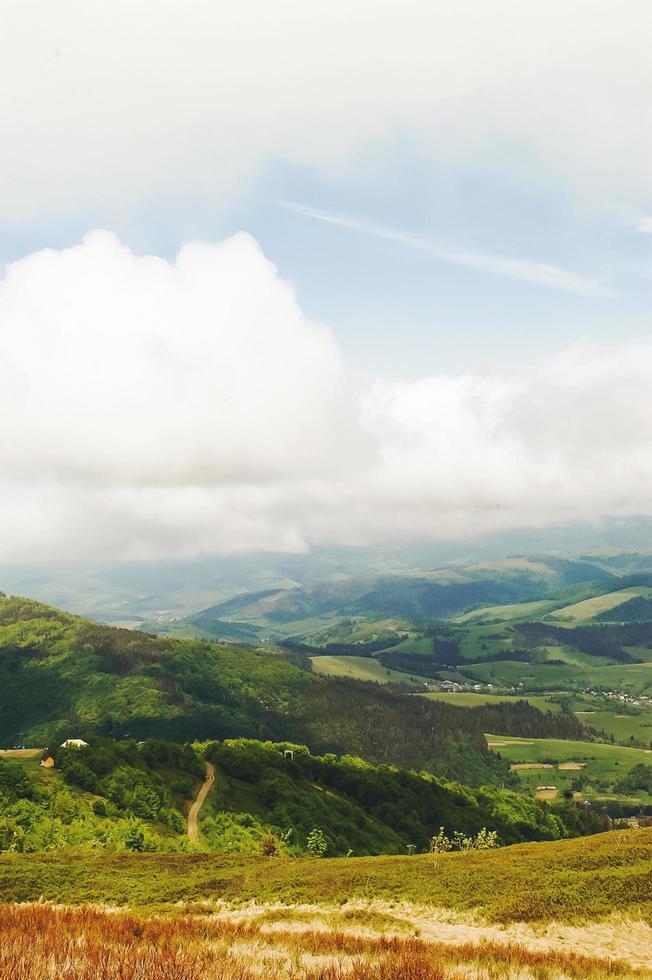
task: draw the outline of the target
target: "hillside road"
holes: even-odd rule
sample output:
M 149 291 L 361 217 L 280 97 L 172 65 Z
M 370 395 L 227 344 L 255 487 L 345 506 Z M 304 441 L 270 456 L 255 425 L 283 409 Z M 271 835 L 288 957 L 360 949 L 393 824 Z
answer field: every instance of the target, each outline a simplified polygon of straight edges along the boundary
M 188 837 L 193 844 L 200 844 L 198 826 L 198 817 L 202 807 L 215 779 L 215 767 L 210 763 L 206 761 L 206 779 L 202 784 L 189 810 L 187 820 L 187 833 Z

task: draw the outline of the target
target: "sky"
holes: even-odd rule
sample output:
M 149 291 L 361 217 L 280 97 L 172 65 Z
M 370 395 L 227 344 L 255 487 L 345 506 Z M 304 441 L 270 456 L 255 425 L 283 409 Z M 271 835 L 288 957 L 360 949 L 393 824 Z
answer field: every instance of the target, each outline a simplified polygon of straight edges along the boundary
M 652 7 L 643 0 L 453 0 L 264 0 L 155 0 L 2 0 L 0 48 L 0 561 L 18 562 L 73 558 L 146 558 L 259 550 L 304 551 L 315 545 L 468 537 L 495 530 L 652 512 L 652 58 Z

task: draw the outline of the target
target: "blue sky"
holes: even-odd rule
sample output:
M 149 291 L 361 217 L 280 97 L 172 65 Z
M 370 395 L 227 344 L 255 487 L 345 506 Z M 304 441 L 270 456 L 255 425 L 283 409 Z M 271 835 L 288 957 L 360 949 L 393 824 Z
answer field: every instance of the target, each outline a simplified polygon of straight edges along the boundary
M 0 45 L 0 117 L 4 121 L 0 181 L 0 413 L 12 422 L 0 436 L 1 558 L 140 557 L 267 548 L 301 551 L 312 544 L 450 537 L 592 517 L 649 512 L 652 498 L 652 121 L 650 108 L 652 7 L 646 0 L 530 0 L 313 0 L 240 0 L 239 4 L 148 0 L 61 0 L 55 6 L 26 0 L 8 5 Z
M 219 206 L 191 197 L 144 199 L 121 215 L 108 208 L 86 209 L 17 226 L 5 225 L 0 236 L 0 253 L 6 263 L 42 248 L 72 246 L 91 226 L 113 229 L 134 251 L 173 257 L 186 240 L 217 241 L 242 229 L 253 235 L 284 277 L 293 283 L 306 314 L 331 326 L 357 371 L 410 378 L 437 371 L 500 371 L 551 353 L 580 338 L 607 343 L 649 332 L 652 291 L 652 235 L 641 233 L 630 216 L 609 207 L 610 201 L 579 201 L 559 177 L 542 174 L 536 160 L 506 160 L 501 172 L 496 165 L 440 164 L 422 156 L 407 136 L 402 146 L 391 140 L 353 162 L 344 175 L 323 175 L 315 169 L 270 161 L 250 184 Z M 550 264 L 595 281 L 596 295 L 583 295 L 441 260 L 407 244 L 324 223 L 288 209 L 283 202 L 360 220 L 441 243 L 451 250 Z

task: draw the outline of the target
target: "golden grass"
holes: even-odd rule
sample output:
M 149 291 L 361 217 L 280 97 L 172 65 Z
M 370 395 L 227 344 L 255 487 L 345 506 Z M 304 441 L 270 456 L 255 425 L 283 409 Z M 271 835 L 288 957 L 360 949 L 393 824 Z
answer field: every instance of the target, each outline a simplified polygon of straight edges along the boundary
M 637 971 L 625 962 L 556 948 L 532 949 L 521 943 L 482 941 L 443 942 L 387 933 L 363 934 L 355 929 L 363 915 L 351 916 L 352 929 L 314 927 L 304 918 L 281 917 L 271 929 L 269 919 L 231 918 L 222 915 L 143 917 L 91 907 L 64 908 L 40 904 L 0 906 L 0 976 L 5 980 L 220 980 L 366 980 L 452 980 L 463 977 L 528 978 L 539 980 L 562 978 L 651 977 L 652 973 Z

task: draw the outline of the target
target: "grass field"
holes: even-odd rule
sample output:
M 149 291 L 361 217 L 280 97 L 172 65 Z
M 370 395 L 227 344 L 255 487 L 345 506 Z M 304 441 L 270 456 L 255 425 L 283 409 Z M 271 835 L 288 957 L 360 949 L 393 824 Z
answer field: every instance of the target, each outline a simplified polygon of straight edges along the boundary
M 254 905 L 241 910 L 206 907 L 165 916 L 144 916 L 92 907 L 64 908 L 45 905 L 0 906 L 0 974 L 10 980 L 43 980 L 56 977 L 71 980 L 290 980 L 459 980 L 463 977 L 488 977 L 506 980 L 602 980 L 609 977 L 651 977 L 650 928 L 643 922 L 614 917 L 610 922 L 580 927 L 551 925 L 542 930 L 522 923 L 512 926 L 485 926 L 462 916 L 391 903 L 356 902 L 337 907 L 314 905 Z
M 615 832 L 565 841 L 518 845 L 491 851 L 439 855 L 434 862 L 430 856 L 323 859 L 298 859 L 190 854 L 147 854 L 49 853 L 0 855 L 0 895 L 4 901 L 21 902 L 43 900 L 64 904 L 101 903 L 153 910 L 201 901 L 309 903 L 337 904 L 357 900 L 405 901 L 461 911 L 478 910 L 487 921 L 548 921 L 552 919 L 581 920 L 610 914 L 615 910 L 652 916 L 652 829 Z
M 422 684 L 429 679 L 386 668 L 378 660 L 368 657 L 342 656 L 320 656 L 310 657 L 314 672 L 327 676 L 342 677 L 349 677 L 360 680 L 373 681 L 385 684 L 390 683 L 398 683 L 414 686 Z
M 559 704 L 545 696 L 518 695 L 516 698 L 505 695 L 498 695 L 468 692 L 429 692 L 422 696 L 432 700 L 439 700 L 465 707 L 473 707 L 485 704 L 495 704 L 519 700 L 525 700 L 543 712 L 549 711 L 557 713 L 560 709 Z
M 488 744 L 512 764 L 537 763 L 551 763 L 557 767 L 565 763 L 585 763 L 581 772 L 588 782 L 582 793 L 587 799 L 594 799 L 604 797 L 627 799 L 627 797 L 617 797 L 613 792 L 613 785 L 625 775 L 636 764 L 652 765 L 652 751 L 608 744 L 554 739 L 520 739 L 504 736 L 487 735 Z M 563 771 L 556 768 L 553 772 L 547 771 L 543 776 L 536 770 L 520 770 L 517 775 L 523 787 L 531 791 L 539 784 L 556 785 L 560 791 L 570 787 L 578 773 L 572 770 Z M 635 797 L 642 802 L 651 802 L 651 798 L 642 793 Z
M 537 600 L 535 601 L 484 607 L 452 617 L 451 621 L 460 624 L 499 622 L 506 622 L 520 619 L 539 618 L 551 610 L 555 609 L 556 603 L 550 600 Z
M 645 694 L 652 695 L 652 662 L 600 666 L 598 658 L 592 658 L 592 665 L 581 666 L 578 658 L 575 664 L 530 664 L 508 660 L 464 666 L 454 672 L 450 671 L 443 675 L 452 680 L 460 678 L 485 683 L 492 683 L 496 686 L 509 687 L 523 683 L 525 690 L 539 693 L 565 690 L 570 691 L 580 691 L 595 688 L 627 692 L 633 695 Z M 645 651 L 647 657 L 651 651 Z
M 410 637 L 397 644 L 387 648 L 387 652 L 398 652 L 421 655 L 431 656 L 433 650 L 432 643 L 432 639 L 428 637 Z
M 604 731 L 613 735 L 618 741 L 628 741 L 632 736 L 637 740 L 645 742 L 652 747 L 652 708 L 643 710 L 637 713 L 619 713 L 618 705 L 614 704 L 613 708 L 605 709 L 599 707 L 593 708 L 583 702 L 573 705 L 573 710 L 581 722 L 599 731 Z
M 598 615 L 616 609 L 620 605 L 629 600 L 641 596 L 648 596 L 652 594 L 652 590 L 648 587 L 633 587 L 592 597 L 579 602 L 562 607 L 548 614 L 547 618 L 571 622 L 589 621 Z M 614 619 L 618 618 L 614 612 Z

